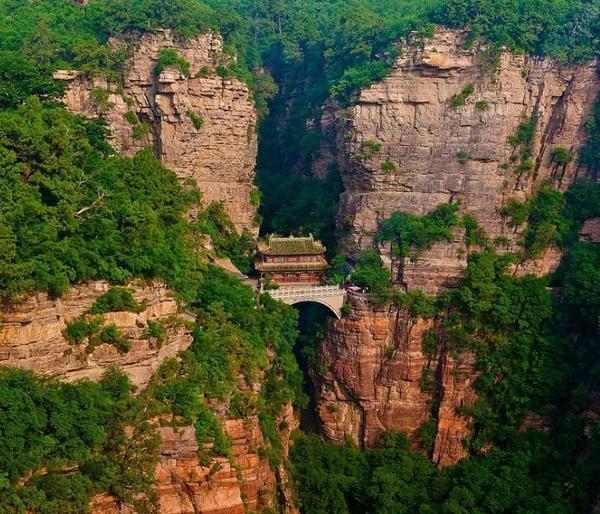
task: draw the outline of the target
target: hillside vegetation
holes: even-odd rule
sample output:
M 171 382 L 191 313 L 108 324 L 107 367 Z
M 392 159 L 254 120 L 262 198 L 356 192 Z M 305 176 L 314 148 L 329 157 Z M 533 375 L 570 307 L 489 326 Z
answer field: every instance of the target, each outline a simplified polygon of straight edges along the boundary
M 179 358 L 166 361 L 144 394 L 135 397 L 125 376 L 111 369 L 99 383 L 84 381 L 69 385 L 16 370 L 0 370 L 0 512 L 87 512 L 90 496 L 106 490 L 141 513 L 157 511 L 153 477 L 158 442 L 151 418 L 162 414 L 176 424 L 194 424 L 204 464 L 215 456 L 231 456 L 231 445 L 209 405 L 214 401 L 228 402 L 231 417 L 257 413 L 266 441 L 261 451 L 276 469 L 281 449 L 276 420 L 284 404 L 305 405 L 302 377 L 292 351 L 297 335 L 295 310 L 262 296 L 205 262 L 202 240 L 211 235 L 219 252 L 246 267 L 250 243 L 231 232 L 231 223 L 218 206 L 204 206 L 193 184 L 181 185 L 148 148 L 127 159 L 108 145 L 105 124 L 69 114 L 58 102 L 63 87 L 50 78 L 54 69 L 71 68 L 104 75 L 118 85 L 131 48 L 109 46 L 109 37 L 170 27 L 183 38 L 210 29 L 224 34 L 226 55 L 237 55 L 227 71 L 248 83 L 262 116 L 259 183 L 264 193 L 265 229 L 313 233 L 334 247 L 333 216 L 341 186 L 334 168 L 324 182 L 291 173 L 305 172 L 322 136 L 315 121 L 327 98 L 342 106 L 351 103 L 359 89 L 385 76 L 399 51 L 398 40 L 413 31 L 424 36 L 437 24 L 469 28 L 471 40 L 552 57 L 571 64 L 598 55 L 599 0 L 203 0 L 91 0 L 84 6 L 69 0 L 0 0 L 0 298 L 8 304 L 39 290 L 58 298 L 74 283 L 102 279 L 121 286 L 134 278 L 164 280 L 197 316 L 192 347 Z M 421 313 L 443 318 L 458 351 L 468 347 L 480 352 L 483 373 L 478 386 L 482 397 L 473 414 L 477 426 L 469 446 L 474 458 L 443 471 L 436 471 L 426 457 L 431 442 L 424 430 L 421 453 L 410 450 L 402 434 L 387 434 L 374 452 L 328 445 L 313 437 L 297 439 L 290 462 L 300 507 L 307 513 L 396 512 L 586 512 L 597 498 L 600 456 L 598 420 L 587 424 L 582 415 L 600 379 L 598 348 L 600 257 L 597 247 L 575 241 L 558 221 L 568 227 L 598 213 L 598 190 L 582 186 L 566 194 L 547 193 L 555 202 L 531 201 L 520 210 L 531 223 L 523 244 L 524 251 L 552 242 L 571 248 L 559 271 L 550 279 L 516 278 L 507 273 L 508 260 L 489 249 L 471 258 L 465 281 L 454 294 L 437 299 L 408 298 Z M 400 253 L 446 236 L 457 221 L 448 207 L 445 226 L 435 226 L 437 218 L 417 219 L 400 213 L 385 225 L 381 236 L 396 240 Z M 372 251 L 360 261 L 357 279 L 381 292 L 381 303 L 408 299 L 395 297 L 389 275 Z M 590 139 L 580 161 L 596 173 L 600 168 L 599 106 L 589 124 Z M 553 429 L 548 433 L 518 434 L 519 423 L 530 408 L 548 416 Z M 259 394 L 248 392 L 248 384 L 263 377 Z M 190 222 L 185 213 L 198 207 L 198 221 Z M 553 295 L 548 287 L 561 288 L 562 295 Z M 424 227 L 426 240 L 415 241 Z M 546 238 L 550 225 L 556 238 Z M 134 444 L 126 435 L 132 426 Z

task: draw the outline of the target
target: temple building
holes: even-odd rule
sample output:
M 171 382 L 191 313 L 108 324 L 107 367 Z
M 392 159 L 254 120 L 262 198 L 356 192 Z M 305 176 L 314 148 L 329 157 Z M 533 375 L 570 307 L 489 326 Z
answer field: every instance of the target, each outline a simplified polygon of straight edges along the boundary
M 260 272 L 262 285 L 268 280 L 280 286 L 309 285 L 316 285 L 324 281 L 324 275 L 330 269 L 325 257 L 326 249 L 321 242 L 316 241 L 311 234 L 309 237 L 279 237 L 269 236 L 267 240 L 258 243 L 258 255 L 255 265 L 256 270 Z

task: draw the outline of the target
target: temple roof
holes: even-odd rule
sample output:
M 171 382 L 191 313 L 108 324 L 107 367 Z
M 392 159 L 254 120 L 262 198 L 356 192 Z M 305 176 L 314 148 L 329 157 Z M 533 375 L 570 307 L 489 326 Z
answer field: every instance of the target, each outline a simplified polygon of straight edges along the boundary
M 326 249 L 320 241 L 316 241 L 311 234 L 309 237 L 278 237 L 270 236 L 267 241 L 262 241 L 258 243 L 258 250 L 261 254 L 271 256 L 298 255 L 319 255 L 324 253 Z
M 314 271 L 319 272 L 326 271 L 330 268 L 326 261 L 320 262 L 292 263 L 274 263 L 256 262 L 255 267 L 258 271 L 267 272 L 312 272 Z

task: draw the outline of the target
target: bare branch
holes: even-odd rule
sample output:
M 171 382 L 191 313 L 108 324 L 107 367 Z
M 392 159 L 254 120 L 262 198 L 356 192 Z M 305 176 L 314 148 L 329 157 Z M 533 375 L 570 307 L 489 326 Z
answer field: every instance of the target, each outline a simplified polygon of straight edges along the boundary
M 105 197 L 106 196 L 104 192 L 101 192 L 98 197 L 89 205 L 80 209 L 74 213 L 74 216 L 77 217 L 81 216 L 84 213 L 97 206 Z

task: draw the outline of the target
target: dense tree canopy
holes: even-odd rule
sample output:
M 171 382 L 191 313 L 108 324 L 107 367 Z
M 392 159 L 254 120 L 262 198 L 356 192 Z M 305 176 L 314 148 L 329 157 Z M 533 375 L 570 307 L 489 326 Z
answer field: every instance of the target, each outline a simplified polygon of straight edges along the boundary
M 109 370 L 98 384 L 87 381 L 76 384 L 61 384 L 53 380 L 37 378 L 27 372 L 5 369 L 0 372 L 0 437 L 2 441 L 0 465 L 0 502 L 3 512 L 19 513 L 27 511 L 48 514 L 60 512 L 87 512 L 90 494 L 107 490 L 140 511 L 151 512 L 154 501 L 151 474 L 155 462 L 158 440 L 148 421 L 144 406 L 133 397 L 126 376 L 115 370 Z M 133 430 L 135 442 L 130 441 L 126 432 L 126 426 Z
M 326 444 L 314 436 L 298 438 L 292 448 L 292 474 L 298 494 L 299 505 L 305 514 L 377 514 L 420 513 L 424 514 L 445 513 L 525 513 L 553 512 L 568 514 L 586 512 L 593 481 L 581 481 L 591 477 L 581 474 L 581 469 L 574 460 L 565 458 L 557 453 L 549 436 L 538 432 L 518 435 L 506 449 L 493 449 L 486 455 L 465 460 L 456 465 L 440 471 L 423 455 L 409 451 L 407 440 L 400 434 L 388 433 L 383 435 L 377 449 L 363 452 L 349 445 L 342 446 Z
M 335 168 L 323 179 L 307 178 L 312 156 L 322 140 L 318 120 L 327 99 L 341 106 L 352 102 L 358 89 L 384 77 L 401 48 L 396 43 L 414 30 L 417 38 L 427 34 L 435 23 L 469 29 L 470 40 L 579 63 L 598 54 L 599 0 L 120 0 L 92 0 L 81 6 L 70 0 L 0 0 L 0 298 L 12 301 L 39 289 L 59 296 L 73 283 L 101 278 L 122 285 L 134 277 L 165 279 L 198 315 L 192 347 L 179 358 L 166 361 L 143 396 L 133 397 L 127 378 L 111 369 L 100 383 L 62 384 L 13 370 L 0 371 L 0 505 L 8 512 L 86 512 L 89 495 L 106 490 L 141 512 L 153 511 L 152 473 L 157 441 L 149 417 L 170 413 L 195 426 L 204 464 L 213 454 L 231 456 L 231 446 L 208 405 L 228 401 L 230 416 L 258 415 L 266 442 L 261 451 L 277 467 L 281 450 L 276 419 L 286 402 L 303 405 L 302 377 L 292 351 L 297 336 L 295 311 L 265 296 L 260 298 L 236 279 L 202 262 L 200 234 L 211 235 L 216 253 L 247 267 L 252 242 L 236 233 L 220 205 L 204 206 L 194 224 L 185 215 L 200 199 L 192 184 L 183 187 L 147 148 L 130 159 L 117 155 L 107 142 L 104 124 L 71 115 L 54 102 L 63 91 L 50 75 L 57 68 L 74 68 L 119 82 L 131 48 L 109 46 L 109 37 L 167 26 L 183 37 L 213 28 L 225 36 L 225 52 L 238 55 L 229 71 L 249 83 L 262 116 L 259 184 L 264 192 L 265 227 L 270 231 L 314 233 L 334 249 L 333 220 L 341 185 Z M 441 319 L 442 336 L 455 352 L 471 350 L 479 356 L 478 402 L 471 412 L 475 430 L 467 445 L 475 456 L 443 471 L 436 471 L 424 455 L 411 451 L 403 435 L 386 433 L 377 449 L 364 453 L 350 446 L 329 446 L 314 437 L 297 439 L 290 463 L 300 506 L 305 513 L 488 512 L 585 512 L 600 487 L 600 424 L 583 417 L 591 395 L 600 389 L 599 323 L 600 255 L 597 247 L 576 241 L 577 227 L 588 217 L 600 215 L 600 189 L 577 183 L 565 196 L 549 188 L 506 213 L 515 227 L 529 222 L 523 233 L 523 257 L 535 257 L 550 244 L 572 247 L 556 274 L 548 280 L 511 275 L 508 258 L 488 250 L 472 256 L 464 281 L 456 290 L 435 300 L 415 292 L 394 294 L 390 274 L 375 251 L 368 252 L 358 261 L 352 278 L 382 303 L 394 299 L 414 314 Z M 472 245 L 488 244 L 474 219 L 456 216 L 457 207 L 449 204 L 422 218 L 398 212 L 381 227 L 381 240 L 391 241 L 400 257 L 450 237 L 453 229 L 462 224 Z M 97 313 L 137 308 L 126 289 L 114 288 L 93 307 Z M 588 124 L 589 140 L 580 162 L 598 172 L 598 105 Z M 517 433 L 528 411 L 542 413 L 549 421 L 549 433 Z M 515 143 L 528 148 L 534 126 L 524 125 Z M 247 381 L 263 375 L 259 396 L 248 390 Z M 186 65 L 172 52 L 164 54 L 161 64 Z M 306 348 L 306 358 L 315 364 L 314 349 Z
M 198 199 L 197 193 L 184 191 L 173 173 L 165 169 L 149 150 L 144 150 L 131 159 L 113 155 L 113 150 L 102 138 L 106 132 L 101 124 L 68 114 L 63 108 L 43 104 L 33 98 L 18 109 L 0 112 L 0 159 L 2 170 L 0 185 L 3 201 L 0 207 L 1 228 L 0 249 L 0 291 L 4 298 L 13 298 L 36 289 L 47 289 L 53 295 L 60 295 L 70 283 L 101 278 L 122 284 L 135 276 L 158 277 L 184 288 L 183 276 L 195 268 L 192 251 L 195 236 L 193 228 L 185 219 L 184 214 Z

